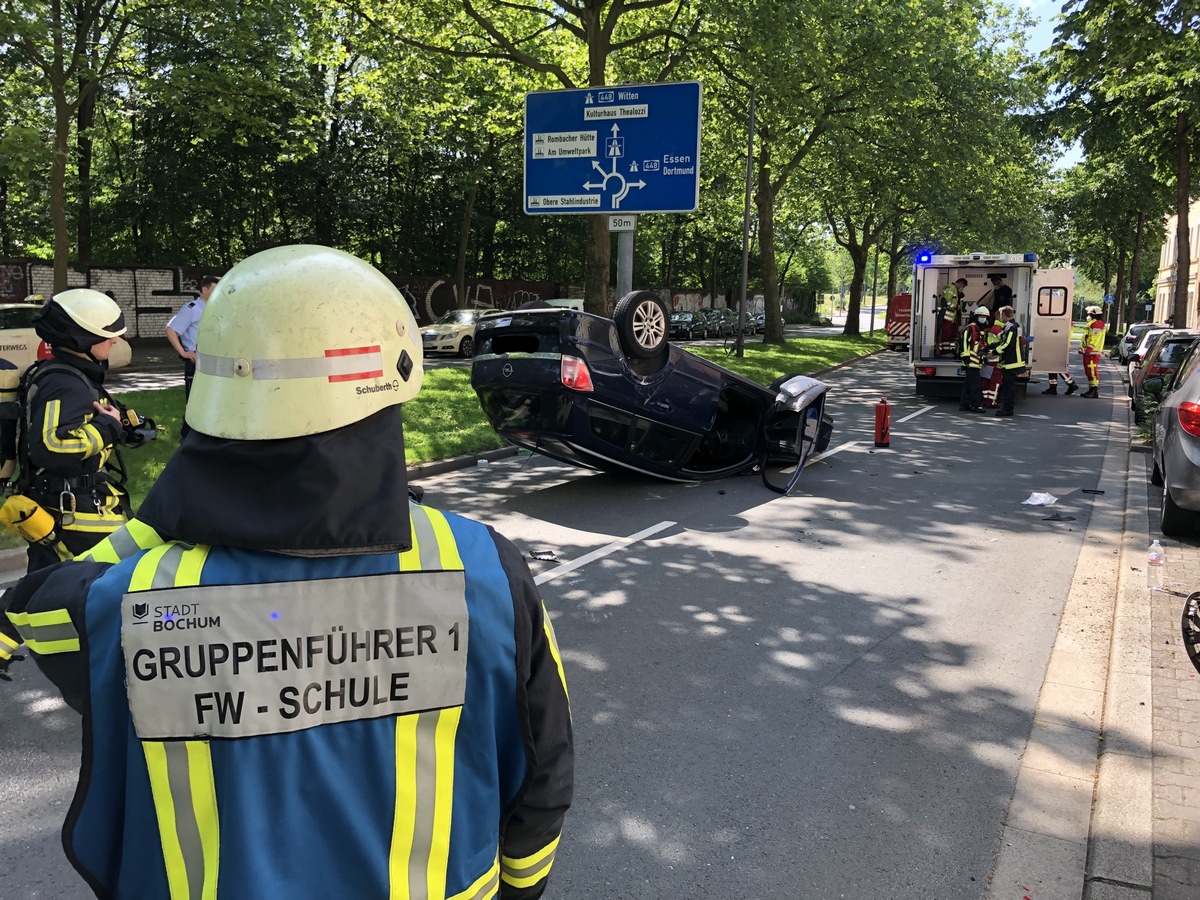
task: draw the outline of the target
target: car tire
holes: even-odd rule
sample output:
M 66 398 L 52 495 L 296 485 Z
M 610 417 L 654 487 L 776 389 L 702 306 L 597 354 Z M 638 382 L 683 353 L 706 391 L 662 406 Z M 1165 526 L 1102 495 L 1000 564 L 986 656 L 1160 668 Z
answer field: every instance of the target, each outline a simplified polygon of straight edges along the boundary
M 649 290 L 628 293 L 617 305 L 614 312 L 614 319 L 622 351 L 628 356 L 643 359 L 650 359 L 660 354 L 667 343 L 669 313 L 665 302 L 656 294 Z
M 464 358 L 471 358 L 474 353 L 474 340 L 472 336 L 466 334 L 459 343 L 458 354 Z
M 1154 455 L 1153 448 L 1152 451 L 1152 470 L 1150 476 L 1150 480 L 1153 485 L 1160 487 L 1164 486 L 1164 480 L 1162 472 Z
M 1166 536 L 1190 536 L 1195 528 L 1195 513 L 1181 508 L 1176 504 L 1171 496 L 1169 486 L 1165 484 L 1164 478 L 1160 519 L 1160 531 Z

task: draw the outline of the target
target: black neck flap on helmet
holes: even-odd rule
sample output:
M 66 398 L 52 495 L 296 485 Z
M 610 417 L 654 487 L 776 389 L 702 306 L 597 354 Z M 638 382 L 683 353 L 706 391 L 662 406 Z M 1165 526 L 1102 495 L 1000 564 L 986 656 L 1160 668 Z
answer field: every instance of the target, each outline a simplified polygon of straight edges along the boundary
M 272 440 L 233 440 L 212 437 L 191 429 L 141 504 L 137 518 L 155 529 L 163 538 L 307 557 L 401 551 L 412 548 L 408 511 L 408 487 L 400 405 L 384 409 L 359 422 L 320 434 Z

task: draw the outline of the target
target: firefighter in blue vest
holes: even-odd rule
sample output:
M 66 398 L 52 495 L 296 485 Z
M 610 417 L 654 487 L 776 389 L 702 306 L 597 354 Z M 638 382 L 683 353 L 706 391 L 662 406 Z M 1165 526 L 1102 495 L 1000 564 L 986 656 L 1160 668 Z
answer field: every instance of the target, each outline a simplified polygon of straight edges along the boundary
M 380 272 L 353 256 L 324 247 L 292 246 L 263 251 L 234 266 L 214 293 L 201 326 L 197 371 L 186 414 L 191 429 L 130 524 L 75 560 L 28 575 L 4 597 L 9 624 L 85 722 L 84 767 L 63 837 L 70 860 L 100 897 L 149 899 L 212 898 L 525 900 L 543 895 L 573 791 L 573 739 L 563 665 L 549 617 L 518 549 L 486 526 L 412 501 L 406 478 L 401 406 L 422 384 L 422 347 L 415 320 L 404 298 Z

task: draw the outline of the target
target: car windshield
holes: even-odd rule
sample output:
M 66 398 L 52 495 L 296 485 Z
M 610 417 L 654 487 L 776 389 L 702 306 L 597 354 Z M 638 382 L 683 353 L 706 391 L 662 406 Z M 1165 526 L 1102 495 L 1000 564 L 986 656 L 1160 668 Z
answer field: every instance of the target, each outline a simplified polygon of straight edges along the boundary
M 1170 340 L 1163 345 L 1158 354 L 1156 364 L 1161 366 L 1168 365 L 1177 365 L 1196 339 L 1194 336 L 1187 338 Z
M 446 313 L 437 320 L 435 324 L 446 324 L 463 325 L 472 324 L 475 320 L 476 314 L 474 310 L 453 310 Z

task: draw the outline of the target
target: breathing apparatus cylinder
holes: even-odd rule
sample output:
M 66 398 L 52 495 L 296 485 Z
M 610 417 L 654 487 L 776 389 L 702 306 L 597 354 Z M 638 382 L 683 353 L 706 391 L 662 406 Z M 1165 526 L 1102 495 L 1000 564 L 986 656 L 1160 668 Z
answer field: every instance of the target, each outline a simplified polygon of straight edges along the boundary
M 8 497 L 0 508 L 0 522 L 28 542 L 42 545 L 53 549 L 61 559 L 69 559 L 72 555 L 59 540 L 55 530 L 57 524 L 52 514 L 31 498 L 19 494 Z
M 10 481 L 16 470 L 17 454 L 17 429 L 20 412 L 18 397 L 20 378 L 20 371 L 9 363 L 6 367 L 7 360 L 0 360 L 0 482 Z

